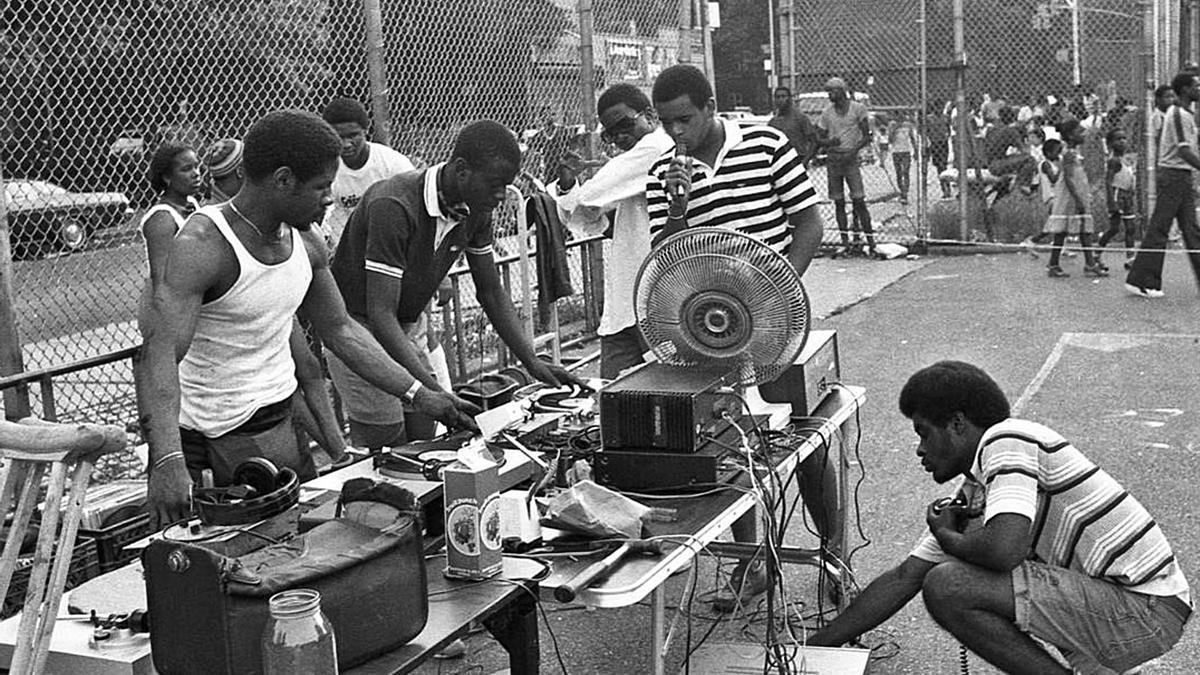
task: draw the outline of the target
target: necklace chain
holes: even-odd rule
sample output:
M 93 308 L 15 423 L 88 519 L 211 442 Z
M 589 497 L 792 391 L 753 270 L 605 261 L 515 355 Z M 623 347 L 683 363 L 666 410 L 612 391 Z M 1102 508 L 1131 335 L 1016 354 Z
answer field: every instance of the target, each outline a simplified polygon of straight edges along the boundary
M 252 228 L 262 241 L 270 243 L 277 243 L 281 241 L 282 235 L 282 230 L 273 238 L 266 237 L 258 226 L 254 222 L 241 212 L 231 199 L 228 203 L 232 211 Z

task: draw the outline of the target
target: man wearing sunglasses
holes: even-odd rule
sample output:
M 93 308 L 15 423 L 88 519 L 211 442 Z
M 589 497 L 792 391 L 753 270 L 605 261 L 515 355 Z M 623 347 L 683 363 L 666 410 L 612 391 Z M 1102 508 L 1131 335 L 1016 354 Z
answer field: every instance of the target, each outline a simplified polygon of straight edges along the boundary
M 646 94 L 631 84 L 621 83 L 608 88 L 600 97 L 597 106 L 602 127 L 601 138 L 621 151 L 584 184 L 576 185 L 579 162 L 568 163 L 560 168 L 558 181 L 550 186 L 550 191 L 557 199 L 560 218 L 577 234 L 589 236 L 605 233 L 609 227 L 608 214 L 613 213 L 610 249 L 605 257 L 605 287 L 604 310 L 598 330 L 601 343 L 601 378 L 616 378 L 621 371 L 640 363 L 647 347 L 638 330 L 633 309 L 634 285 L 639 267 L 650 251 L 650 229 L 645 190 L 648 172 L 655 160 L 674 145 L 672 139 L 659 129 Z

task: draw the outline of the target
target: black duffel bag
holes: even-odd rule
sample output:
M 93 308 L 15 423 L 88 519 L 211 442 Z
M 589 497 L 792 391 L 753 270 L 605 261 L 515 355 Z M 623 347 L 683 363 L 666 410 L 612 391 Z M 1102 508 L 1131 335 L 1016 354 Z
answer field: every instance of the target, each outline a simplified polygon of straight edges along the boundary
M 262 540 L 262 547 L 232 558 L 205 548 L 203 544 L 159 539 L 143 551 L 154 666 L 162 675 L 248 675 L 262 672 L 261 639 L 269 617 L 268 599 L 277 592 L 298 588 L 312 588 L 321 594 L 321 608 L 336 634 L 338 665 L 342 670 L 404 645 L 423 630 L 428 615 L 427 584 L 423 554 L 420 513 L 412 493 L 397 487 L 357 478 L 344 488 L 338 516 L 289 541 L 273 544 Z

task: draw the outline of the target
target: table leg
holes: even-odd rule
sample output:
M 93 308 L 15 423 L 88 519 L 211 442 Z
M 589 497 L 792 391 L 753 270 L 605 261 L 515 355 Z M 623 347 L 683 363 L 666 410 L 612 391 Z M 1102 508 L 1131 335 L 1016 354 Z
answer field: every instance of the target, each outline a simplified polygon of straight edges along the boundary
M 665 621 L 665 595 L 664 584 L 660 584 L 654 590 L 652 596 L 652 666 L 654 675 L 664 675 L 665 671 L 664 637 Z
M 536 600 L 537 592 L 535 588 L 529 593 L 522 593 L 503 609 L 483 622 L 486 628 L 509 654 L 511 675 L 537 675 L 540 667 L 540 647 L 538 630 Z

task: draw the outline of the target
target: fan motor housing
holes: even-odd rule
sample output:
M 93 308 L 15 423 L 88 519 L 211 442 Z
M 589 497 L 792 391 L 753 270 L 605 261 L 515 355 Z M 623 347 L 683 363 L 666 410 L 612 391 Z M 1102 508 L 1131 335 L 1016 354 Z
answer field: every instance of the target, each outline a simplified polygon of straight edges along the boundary
M 729 425 L 722 413 L 737 421 L 742 415 L 742 404 L 734 394 L 719 391 L 730 381 L 737 381 L 728 366 L 716 367 L 697 366 L 685 368 L 658 363 L 651 363 L 607 385 L 600 393 L 600 417 L 602 444 L 607 449 L 648 450 L 688 453 L 695 453 L 706 439 L 718 435 L 719 430 Z

